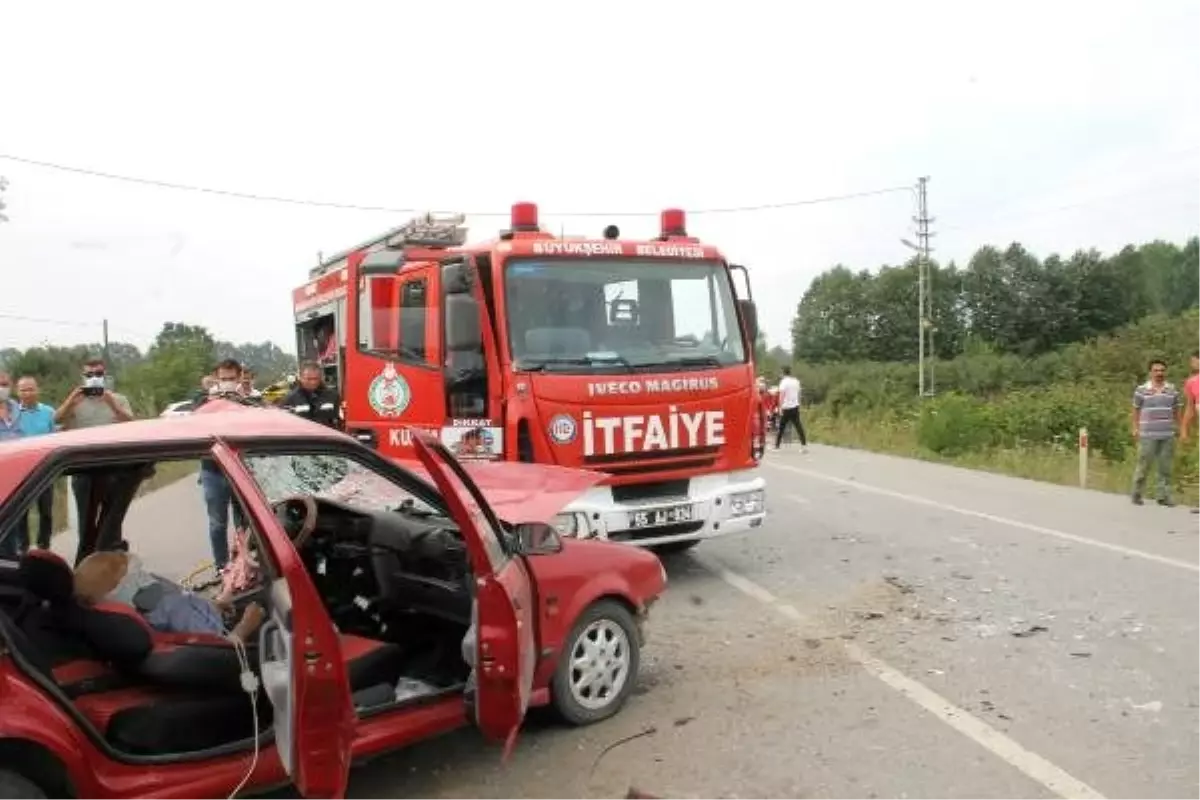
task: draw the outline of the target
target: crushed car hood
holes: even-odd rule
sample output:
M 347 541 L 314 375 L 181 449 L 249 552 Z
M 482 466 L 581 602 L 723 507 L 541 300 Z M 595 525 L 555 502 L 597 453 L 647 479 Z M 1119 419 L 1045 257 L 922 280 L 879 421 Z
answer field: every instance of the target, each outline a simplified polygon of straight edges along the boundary
M 606 475 L 598 472 L 550 465 L 513 462 L 462 461 L 462 465 L 498 517 L 509 523 L 549 521 L 567 505 L 592 487 L 606 479 Z M 397 459 L 397 463 L 432 484 L 429 474 L 417 460 Z

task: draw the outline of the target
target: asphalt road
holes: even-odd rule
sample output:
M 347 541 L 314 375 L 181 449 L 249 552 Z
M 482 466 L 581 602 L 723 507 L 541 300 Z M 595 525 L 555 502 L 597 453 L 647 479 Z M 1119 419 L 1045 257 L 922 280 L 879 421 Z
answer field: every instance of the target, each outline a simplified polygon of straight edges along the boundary
M 654 608 L 640 683 L 624 712 L 604 724 L 574 730 L 540 719 L 531 721 L 509 766 L 471 730 L 457 733 L 363 766 L 352 776 L 352 797 L 623 797 L 632 786 L 651 795 L 693 797 L 1200 797 L 1200 701 L 1197 620 L 1200 613 L 1197 519 L 1186 510 L 1131 506 L 1127 499 L 865 453 L 814 446 L 808 452 L 770 452 L 766 464 L 771 520 L 758 532 L 709 542 L 668 562 L 669 594 Z M 138 549 L 179 563 L 183 551 L 204 554 L 204 518 L 197 485 L 188 479 L 140 501 L 129 534 Z

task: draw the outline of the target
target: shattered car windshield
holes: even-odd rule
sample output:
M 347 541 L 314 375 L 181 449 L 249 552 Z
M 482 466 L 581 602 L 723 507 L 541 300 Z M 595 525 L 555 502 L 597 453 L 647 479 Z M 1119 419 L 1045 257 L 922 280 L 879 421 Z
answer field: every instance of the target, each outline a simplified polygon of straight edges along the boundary
M 345 456 L 312 454 L 294 455 L 246 455 L 244 461 L 269 503 L 273 504 L 287 497 L 296 495 L 311 496 L 316 499 L 333 501 L 364 512 L 387 510 L 393 511 L 406 506 L 435 513 L 425 502 L 388 478 Z

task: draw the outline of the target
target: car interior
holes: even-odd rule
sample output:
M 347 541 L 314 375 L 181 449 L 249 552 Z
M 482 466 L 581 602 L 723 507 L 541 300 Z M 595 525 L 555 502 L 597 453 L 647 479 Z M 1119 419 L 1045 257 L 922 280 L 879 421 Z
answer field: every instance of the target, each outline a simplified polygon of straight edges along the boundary
M 0 560 L 0 625 L 18 665 L 116 753 L 134 757 L 197 757 L 252 746 L 256 735 L 271 736 L 272 706 L 261 687 L 257 701 L 257 733 L 250 698 L 241 687 L 242 656 L 256 673 L 262 641 L 249 641 L 241 654 L 223 635 L 157 632 L 132 606 L 109 603 L 86 605 L 75 596 L 72 564 L 52 551 L 30 550 L 16 563 Z M 356 711 L 361 717 L 461 694 L 470 676 L 473 588 L 468 557 L 454 521 L 418 501 L 375 510 L 309 494 L 294 494 L 274 503 L 276 517 L 292 540 L 336 627 Z M 87 540 L 122 543 L 122 526 L 140 485 L 154 473 L 153 464 L 107 465 L 89 470 L 113 476 L 92 500 L 95 520 L 84 525 Z M 252 600 L 262 604 L 270 620 L 273 572 L 252 528 L 249 534 L 251 556 L 259 570 L 258 582 L 234 598 L 233 620 Z M 178 534 L 202 538 L 207 549 L 206 530 Z

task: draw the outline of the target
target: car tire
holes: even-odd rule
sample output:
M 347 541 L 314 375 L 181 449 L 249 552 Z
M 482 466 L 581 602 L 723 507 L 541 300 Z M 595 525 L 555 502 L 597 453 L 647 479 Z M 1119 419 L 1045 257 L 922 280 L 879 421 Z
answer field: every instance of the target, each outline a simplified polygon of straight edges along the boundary
M 552 684 L 553 704 L 560 717 L 569 724 L 579 726 L 592 724 L 613 716 L 621 709 L 631 693 L 638 678 L 640 665 L 640 645 L 638 627 L 631 612 L 623 605 L 613 600 L 601 600 L 591 605 L 580 615 L 564 643 Z M 624 675 L 617 689 L 603 697 L 595 696 L 593 700 L 585 696 L 588 687 L 576 687 L 581 677 L 573 665 L 574 660 L 587 656 L 588 650 L 605 641 L 604 651 L 592 651 L 601 662 L 591 661 L 590 670 L 603 670 L 605 664 L 613 664 L 615 659 L 622 659 L 624 666 Z
M 670 542 L 652 546 L 649 549 L 660 555 L 672 555 L 685 552 L 693 548 L 699 544 L 701 540 L 696 539 L 682 541 Z
M 39 800 L 48 796 L 43 789 L 20 773 L 9 769 L 0 768 L 0 797 L 5 800 L 23 798 L 27 800 Z

